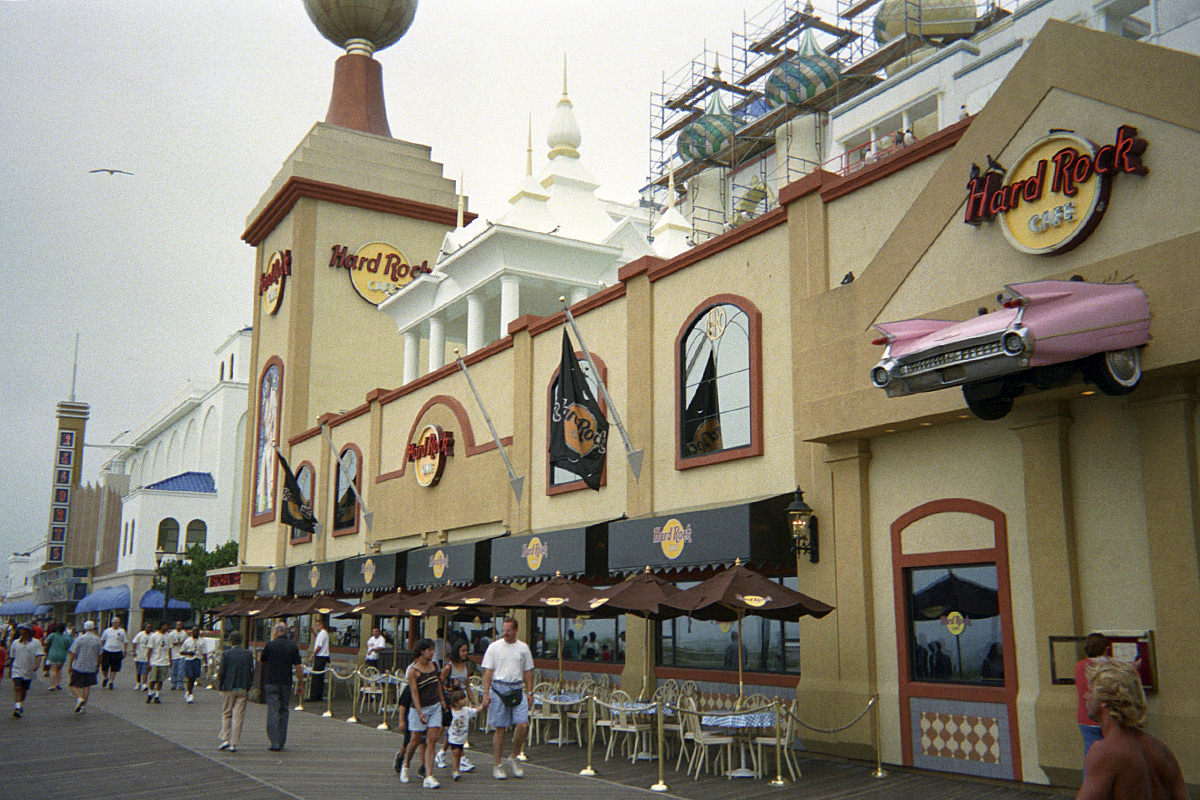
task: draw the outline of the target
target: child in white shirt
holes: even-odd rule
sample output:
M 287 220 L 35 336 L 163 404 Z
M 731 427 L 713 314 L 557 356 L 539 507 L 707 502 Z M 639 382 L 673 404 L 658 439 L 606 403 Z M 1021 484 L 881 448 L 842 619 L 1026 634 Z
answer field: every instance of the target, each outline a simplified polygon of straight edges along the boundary
M 446 734 L 451 751 L 452 771 L 452 779 L 457 782 L 460 777 L 460 763 L 467 738 L 471 720 L 479 712 L 479 707 L 467 704 L 466 693 L 460 690 L 455 690 L 449 694 L 447 699 L 451 708 L 451 721 Z

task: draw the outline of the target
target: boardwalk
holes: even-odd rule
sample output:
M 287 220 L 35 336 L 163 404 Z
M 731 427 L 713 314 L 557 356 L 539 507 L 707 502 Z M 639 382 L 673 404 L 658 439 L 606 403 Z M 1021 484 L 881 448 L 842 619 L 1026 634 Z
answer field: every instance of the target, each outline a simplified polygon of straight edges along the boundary
M 0 798 L 31 800 L 70 797 L 185 797 L 189 800 L 272 800 L 279 797 L 306 800 L 377 800 L 403 791 L 391 762 L 400 740 L 396 733 L 344 722 L 349 707 L 339 702 L 334 719 L 319 717 L 322 707 L 292 713 L 287 747 L 281 754 L 267 751 L 263 705 L 250 704 L 240 750 L 233 754 L 217 751 L 220 698 L 216 691 L 198 690 L 196 703 L 186 706 L 181 692 L 164 692 L 162 705 L 148 705 L 123 674 L 121 688 L 111 692 L 94 689 L 85 714 L 73 715 L 70 691 L 48 693 L 40 680 L 31 690 L 23 720 L 11 718 L 11 681 L 0 687 Z M 603 761 L 601 751 L 595 757 L 596 778 L 578 776 L 587 756 L 579 746 L 530 746 L 525 779 L 496 782 L 490 776 L 490 738 L 476 733 L 471 754 L 481 768 L 453 784 L 446 773 L 436 797 L 475 800 L 485 791 L 490 800 L 569 797 L 573 800 L 647 800 L 652 797 L 723 800 L 735 791 L 739 799 L 796 797 L 797 786 L 774 788 L 766 781 L 705 777 L 698 781 L 668 769 L 666 794 L 648 791 L 658 776 L 655 762 Z M 871 778 L 871 765 L 803 756 L 801 786 L 806 800 L 837 800 L 850 797 L 925 800 L 1047 800 L 1071 795 L 1042 787 L 951 778 L 935 774 L 890 768 L 886 779 Z M 403 788 L 406 796 L 423 793 L 418 782 Z

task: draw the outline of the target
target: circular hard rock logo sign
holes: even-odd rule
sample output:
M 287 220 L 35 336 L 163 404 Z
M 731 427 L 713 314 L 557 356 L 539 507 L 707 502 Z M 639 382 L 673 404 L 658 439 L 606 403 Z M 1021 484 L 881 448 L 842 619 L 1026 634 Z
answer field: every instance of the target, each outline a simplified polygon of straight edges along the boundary
M 673 560 L 679 557 L 686 544 L 692 542 L 692 529 L 690 525 L 685 527 L 677 519 L 671 518 L 662 527 L 654 529 L 653 538 L 654 543 L 659 543 L 666 558 Z
M 418 265 L 410 264 L 405 254 L 392 245 L 384 242 L 372 242 L 360 246 L 352 253 L 345 245 L 333 245 L 329 267 L 345 269 L 349 274 L 352 286 L 363 299 L 377 306 L 412 282 L 418 276 L 433 272 L 426 261 Z
M 531 571 L 537 571 L 540 567 L 544 559 L 548 554 L 548 546 L 537 537 L 533 537 L 527 544 L 522 547 L 522 555 L 528 566 Z

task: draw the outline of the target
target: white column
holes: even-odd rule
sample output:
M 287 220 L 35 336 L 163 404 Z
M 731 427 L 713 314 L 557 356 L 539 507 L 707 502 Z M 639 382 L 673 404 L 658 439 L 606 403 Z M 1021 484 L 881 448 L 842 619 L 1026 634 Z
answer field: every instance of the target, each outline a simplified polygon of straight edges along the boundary
M 411 330 L 403 333 L 403 383 L 407 384 L 417 378 L 419 374 L 419 338 L 417 330 Z
M 466 350 L 467 354 L 477 351 L 484 346 L 484 308 L 482 296 L 478 292 L 467 295 L 467 333 Z
M 570 299 L 570 305 L 574 306 L 577 303 L 585 299 L 589 295 L 587 288 L 583 287 L 574 287 L 571 291 L 569 301 Z
M 429 322 L 430 327 L 429 336 L 428 371 L 432 372 L 444 366 L 445 352 L 444 324 L 442 319 L 438 317 L 430 317 Z
M 869 134 L 870 139 L 866 155 L 873 159 L 876 156 L 878 148 L 878 132 L 876 127 L 871 127 Z
M 519 279 L 514 276 L 502 276 L 501 281 L 500 338 L 508 336 L 507 326 L 519 316 L 519 302 L 520 288 Z

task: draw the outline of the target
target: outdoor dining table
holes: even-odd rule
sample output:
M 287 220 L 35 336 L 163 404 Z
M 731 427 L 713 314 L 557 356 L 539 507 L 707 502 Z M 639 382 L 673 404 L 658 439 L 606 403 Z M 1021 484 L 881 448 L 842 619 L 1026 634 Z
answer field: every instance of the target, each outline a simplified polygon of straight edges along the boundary
M 566 725 L 565 707 L 581 704 L 584 699 L 583 694 L 576 692 L 557 692 L 546 695 L 534 695 L 534 705 L 556 706 L 558 710 L 558 719 L 559 727 L 558 736 L 554 739 L 547 740 L 548 743 L 560 746 L 576 741 L 569 736 Z
M 713 713 L 709 712 L 701 717 L 702 726 L 723 728 L 738 739 L 740 754 L 740 766 L 726 772 L 727 777 L 748 778 L 757 777 L 757 773 L 746 766 L 746 748 L 749 731 L 764 728 L 773 728 L 775 724 L 775 714 L 771 712 L 745 712 Z

